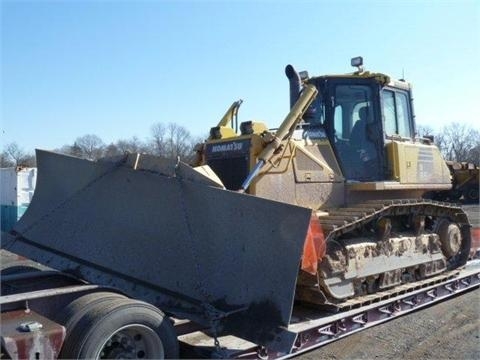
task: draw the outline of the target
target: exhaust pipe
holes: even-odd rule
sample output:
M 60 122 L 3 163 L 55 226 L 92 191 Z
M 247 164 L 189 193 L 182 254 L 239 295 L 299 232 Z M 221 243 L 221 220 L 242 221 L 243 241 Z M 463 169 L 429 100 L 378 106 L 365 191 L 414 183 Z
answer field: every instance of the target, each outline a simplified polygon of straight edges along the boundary
M 289 79 L 290 89 L 290 108 L 294 108 L 293 107 L 297 101 L 300 95 L 301 89 L 301 80 L 300 76 L 291 64 L 287 65 L 285 69 L 285 73 L 288 79 Z

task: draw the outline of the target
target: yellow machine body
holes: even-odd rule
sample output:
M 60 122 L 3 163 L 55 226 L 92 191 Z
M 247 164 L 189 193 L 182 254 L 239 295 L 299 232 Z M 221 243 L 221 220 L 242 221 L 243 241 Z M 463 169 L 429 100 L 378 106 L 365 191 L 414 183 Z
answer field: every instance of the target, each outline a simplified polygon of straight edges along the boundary
M 319 304 L 338 304 L 346 300 L 437 274 L 465 263 L 469 250 L 470 239 L 468 219 L 461 209 L 450 204 L 430 203 L 422 198 L 426 193 L 451 189 L 451 174 L 436 145 L 429 139 L 416 136 L 410 83 L 396 81 L 383 74 L 359 71 L 352 74 L 315 77 L 301 77 L 288 65 L 285 71 L 290 81 L 291 111 L 276 131 L 269 131 L 263 123 L 249 121 L 241 124 L 239 133 L 232 128 L 238 109 L 232 105 L 206 142 L 197 148 L 198 153 L 196 165 L 208 165 L 218 176 L 228 190 L 248 193 L 258 197 L 312 209 L 313 215 L 303 254 L 296 295 L 299 300 Z M 222 130 L 228 123 L 232 124 L 228 133 Z
M 214 334 L 233 334 L 257 344 L 292 350 L 298 334 L 288 330 L 295 300 L 315 305 L 347 309 L 382 300 L 387 290 L 389 297 L 430 282 L 465 264 L 470 252 L 470 224 L 462 207 L 421 198 L 425 193 L 451 188 L 450 173 L 437 148 L 429 139 L 416 138 L 410 85 L 381 74 L 359 71 L 353 74 L 315 77 L 301 76 L 289 65 L 285 72 L 290 82 L 290 111 L 276 130 L 269 130 L 263 122 L 249 121 L 237 125 L 237 114 L 241 101 L 234 102 L 210 132 L 209 139 L 195 147 L 197 154 L 194 165 L 144 154 L 133 154 L 91 161 L 37 150 L 38 180 L 32 203 L 2 246 L 9 251 L 99 285 L 118 288 L 126 294 L 151 303 L 179 318 L 188 318 Z

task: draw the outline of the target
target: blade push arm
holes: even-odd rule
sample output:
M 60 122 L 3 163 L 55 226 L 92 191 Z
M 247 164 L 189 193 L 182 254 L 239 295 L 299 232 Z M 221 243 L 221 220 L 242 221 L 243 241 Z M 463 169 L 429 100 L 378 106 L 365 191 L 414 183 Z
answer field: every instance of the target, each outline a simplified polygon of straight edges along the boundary
M 291 130 L 301 121 L 303 115 L 315 98 L 318 92 L 318 90 L 312 85 L 306 84 L 300 96 L 276 132 L 273 138 L 273 141 L 270 141 L 258 157 L 258 162 L 243 183 L 240 192 L 246 191 L 253 180 L 254 180 L 262 168 L 273 156 L 275 152 L 280 146 L 285 137 L 290 134 Z

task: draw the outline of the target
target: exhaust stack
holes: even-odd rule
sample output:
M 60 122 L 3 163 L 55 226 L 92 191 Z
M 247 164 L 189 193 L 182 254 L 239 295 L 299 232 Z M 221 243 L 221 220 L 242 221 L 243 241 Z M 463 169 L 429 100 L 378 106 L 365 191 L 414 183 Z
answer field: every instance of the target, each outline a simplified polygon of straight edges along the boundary
M 290 65 L 287 65 L 285 69 L 285 73 L 286 75 L 289 80 L 290 88 L 290 108 L 294 108 L 293 107 L 297 101 L 300 95 L 301 89 L 301 79 L 299 73 L 295 70 L 293 66 L 289 64 Z

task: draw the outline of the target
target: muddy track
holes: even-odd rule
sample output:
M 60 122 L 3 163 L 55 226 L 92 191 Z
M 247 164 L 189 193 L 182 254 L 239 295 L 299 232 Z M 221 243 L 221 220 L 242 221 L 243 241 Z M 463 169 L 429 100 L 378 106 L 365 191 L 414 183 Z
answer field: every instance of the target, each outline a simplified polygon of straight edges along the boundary
M 460 206 L 447 203 L 429 200 L 415 199 L 403 199 L 401 200 L 374 200 L 359 204 L 346 208 L 341 208 L 328 211 L 330 215 L 319 218 L 322 228 L 327 231 L 326 241 L 359 228 L 384 216 L 396 216 L 413 214 L 419 214 L 433 216 L 447 216 L 462 224 L 467 221 Z
M 409 359 L 413 360 L 422 359 L 480 359 L 480 288 L 448 300 L 377 326 L 363 331 L 297 357 L 297 359 L 307 360 L 322 359 Z M 480 205 L 466 205 L 462 207 L 467 214 L 471 224 L 475 227 L 480 227 Z

